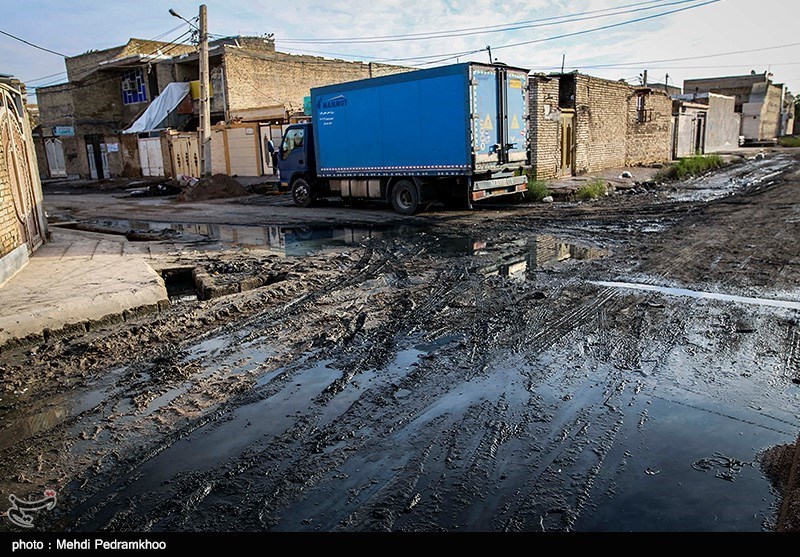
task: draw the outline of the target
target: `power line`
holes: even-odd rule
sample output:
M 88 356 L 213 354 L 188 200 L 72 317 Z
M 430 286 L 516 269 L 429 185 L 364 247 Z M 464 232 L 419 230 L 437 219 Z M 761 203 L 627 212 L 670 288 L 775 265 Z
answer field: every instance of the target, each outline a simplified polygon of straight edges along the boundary
M 62 75 L 67 73 L 65 69 L 64 71 L 59 72 L 45 76 L 28 80 L 24 81 L 25 84 L 43 80 Z
M 180 29 L 188 23 L 182 23 L 165 32 L 158 35 L 148 40 L 153 42 L 158 41 L 164 37 Z M 60 72 L 45 76 L 24 81 L 23 83 L 27 84 L 62 75 L 68 72 L 65 70 Z M 103 61 L 109 61 L 113 59 L 113 56 Z M 50 83 L 51 84 L 56 83 L 61 80 L 57 80 Z M 42 87 L 49 86 L 44 84 Z
M 592 33 L 650 20 L 716 3 L 723 0 L 706 0 L 701 3 L 632 19 L 593 28 L 536 39 L 492 47 L 493 50 L 499 50 L 534 44 Z M 444 53 L 412 57 L 379 59 L 380 62 L 399 62 L 419 60 L 436 59 L 428 62 L 421 62 L 416 66 L 424 66 L 442 62 L 483 51 L 486 49 L 476 49 L 478 50 Z
M 600 10 L 596 10 L 575 14 L 536 19 L 490 26 L 423 33 L 415 33 L 404 35 L 394 35 L 370 37 L 356 37 L 321 39 L 278 39 L 283 43 L 324 44 L 363 44 L 427 40 L 494 33 L 514 31 L 525 29 L 565 24 L 663 8 L 669 6 L 694 2 L 698 0 L 651 0 Z M 629 9 L 633 6 L 641 6 L 648 3 L 647 6 Z
M 800 42 L 768 47 L 711 54 L 677 58 L 667 59 L 610 64 L 603 64 L 587 65 L 577 64 L 572 67 L 581 68 L 593 69 L 612 68 L 626 66 L 644 66 L 661 63 L 687 61 L 751 53 L 795 47 L 800 46 Z M 553 66 L 546 67 L 537 67 L 536 69 L 542 68 L 549 69 Z
M 194 29 L 190 29 L 167 43 L 165 43 L 158 48 L 150 53 L 143 55 L 146 58 L 160 54 L 162 55 L 170 52 L 182 44 L 186 44 L 185 41 L 180 41 L 185 37 L 194 33 Z M 66 83 L 67 90 L 75 90 L 91 86 L 114 79 L 118 79 L 119 75 L 112 75 L 88 82 L 76 84 L 70 83 Z M 31 87 L 31 89 L 40 89 L 48 86 L 50 84 L 36 87 Z M 173 45 L 169 48 L 164 50 L 164 46 L 168 46 Z M 112 60 L 112 58 L 106 61 Z
M 67 55 L 33 43 L 5 31 L 0 30 L 0 34 L 7 36 L 18 41 L 35 48 L 49 53 L 54 54 L 63 58 L 67 58 Z

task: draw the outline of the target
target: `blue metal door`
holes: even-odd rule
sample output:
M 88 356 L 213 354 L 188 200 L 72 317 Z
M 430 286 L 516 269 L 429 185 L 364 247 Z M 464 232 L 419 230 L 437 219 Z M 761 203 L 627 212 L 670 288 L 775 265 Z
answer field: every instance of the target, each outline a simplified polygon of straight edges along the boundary
M 507 161 L 527 161 L 527 105 L 526 101 L 527 75 L 521 72 L 507 71 L 505 83 L 506 111 L 505 128 L 506 134 L 505 143 L 507 151 Z
M 474 67 L 472 71 L 471 88 L 471 109 L 473 121 L 472 131 L 473 139 L 473 151 L 476 156 L 476 163 L 496 163 L 500 161 L 500 151 L 502 143 L 498 118 L 498 97 L 497 74 L 494 69 L 486 69 Z

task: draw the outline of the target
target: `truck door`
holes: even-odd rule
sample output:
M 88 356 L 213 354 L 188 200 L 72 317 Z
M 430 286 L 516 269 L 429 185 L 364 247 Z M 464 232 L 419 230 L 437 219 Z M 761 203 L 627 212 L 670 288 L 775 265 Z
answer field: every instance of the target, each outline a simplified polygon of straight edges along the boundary
M 305 140 L 305 126 L 290 127 L 285 132 L 281 145 L 279 165 L 280 177 L 281 183 L 286 186 L 290 185 L 293 176 L 297 174 L 306 174 L 308 169 L 306 152 L 307 150 L 307 143 Z
M 527 106 L 526 99 L 527 75 L 520 72 L 501 70 L 504 74 L 505 103 L 505 129 L 506 162 L 527 161 Z
M 500 126 L 498 120 L 498 98 L 497 75 L 494 70 L 474 67 L 472 71 L 471 88 L 471 109 L 473 121 L 472 131 L 473 135 L 473 148 L 476 163 L 499 163 L 502 149 L 502 140 Z

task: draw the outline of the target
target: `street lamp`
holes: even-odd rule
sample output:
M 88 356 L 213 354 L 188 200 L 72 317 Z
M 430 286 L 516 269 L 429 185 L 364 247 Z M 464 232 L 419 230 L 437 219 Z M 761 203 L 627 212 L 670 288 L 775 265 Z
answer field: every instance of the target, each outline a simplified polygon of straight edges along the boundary
M 184 21 L 194 28 L 196 30 L 198 30 L 197 26 L 189 20 L 188 20 L 176 12 L 174 9 L 170 8 L 168 11 L 171 16 L 175 17 Z

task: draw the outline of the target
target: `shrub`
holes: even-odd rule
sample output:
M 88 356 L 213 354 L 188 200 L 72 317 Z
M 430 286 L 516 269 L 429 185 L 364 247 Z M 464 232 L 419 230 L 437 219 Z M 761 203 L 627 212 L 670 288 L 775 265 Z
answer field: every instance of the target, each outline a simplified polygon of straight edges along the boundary
M 535 180 L 529 179 L 527 186 L 527 190 L 524 195 L 524 199 L 531 201 L 540 201 L 551 194 L 551 193 L 546 182 L 539 180 Z
M 800 136 L 786 136 L 779 139 L 779 144 L 784 147 L 800 147 Z
M 724 165 L 723 159 L 718 155 L 697 155 L 684 158 L 668 167 L 659 171 L 655 176 L 655 180 L 660 182 L 669 181 L 683 180 L 690 177 L 700 175 L 712 170 L 720 168 Z
M 589 200 L 598 198 L 607 195 L 608 191 L 607 183 L 601 179 L 595 179 L 582 186 L 577 192 L 577 198 L 580 200 Z

